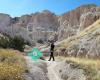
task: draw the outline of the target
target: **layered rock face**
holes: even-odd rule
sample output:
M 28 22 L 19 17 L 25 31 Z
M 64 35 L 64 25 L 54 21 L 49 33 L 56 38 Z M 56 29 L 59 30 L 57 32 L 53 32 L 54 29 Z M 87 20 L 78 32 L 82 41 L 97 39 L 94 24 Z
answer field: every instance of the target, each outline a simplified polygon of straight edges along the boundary
M 4 32 L 7 26 L 8 27 L 11 23 L 11 17 L 10 16 L 6 14 L 0 13 L 0 32 Z
M 97 20 L 100 18 L 100 10 L 97 12 L 88 12 L 83 14 L 80 19 L 80 30 L 83 30 L 87 27 L 92 24 Z
M 100 24 L 100 7 L 98 7 L 94 5 L 85 5 L 80 7 L 75 10 L 65 14 L 58 19 L 60 19 L 59 36 L 58 35 L 59 40 L 62 40 L 58 42 L 60 43 L 56 45 L 59 47 L 57 52 L 59 55 L 72 56 L 91 57 L 95 58 L 96 57 L 100 58 L 100 54 L 99 47 L 100 49 L 99 43 L 100 45 L 99 38 L 100 40 L 99 36 L 100 38 L 99 32 L 100 26 L 99 22 Z
M 93 24 L 82 31 L 78 34 L 74 36 L 69 38 L 70 39 L 63 40 L 60 44 L 59 46 L 58 44 L 58 49 L 60 50 L 65 49 L 64 55 L 74 56 L 89 57 L 96 58 L 94 57 L 98 58 L 96 57 L 100 58 L 100 19 L 98 20 Z
M 39 13 L 37 13 L 29 15 L 24 15 L 20 17 L 11 18 L 9 15 L 4 14 L 0 14 L 0 30 L 3 34 L 4 33 L 8 34 L 13 37 L 16 36 L 20 36 L 26 40 L 27 41 L 31 43 L 32 45 L 33 43 L 31 42 L 37 42 L 39 40 L 47 41 L 50 36 L 54 34 L 55 34 L 55 33 L 57 30 L 59 26 L 58 19 L 58 18 L 55 14 L 50 12 L 51 11 L 44 10 L 43 12 Z
M 44 11 L 41 13 L 32 14 L 32 20 L 31 18 L 30 23 L 28 27 L 29 30 L 33 30 L 31 34 L 30 32 L 30 35 L 34 34 L 36 35 L 33 35 L 33 39 L 36 39 L 34 40 L 39 39 L 37 40 L 42 39 L 43 41 L 47 41 L 51 35 L 52 37 L 53 33 L 54 35 L 57 30 L 59 26 L 58 20 L 57 16 L 52 13 L 48 11 Z M 32 26 L 34 27 L 31 27 Z
M 58 35 L 59 33 L 59 40 L 63 40 L 63 39 L 67 38 L 76 34 L 82 30 L 90 25 L 98 19 L 100 17 L 98 16 L 100 13 L 99 14 L 100 10 L 100 7 L 95 6 L 97 5 L 92 4 L 90 5 L 84 5 L 80 7 L 78 7 L 78 8 L 74 10 L 64 14 L 62 16 L 61 15 L 59 19 L 60 25 L 58 33 L 59 31 Z

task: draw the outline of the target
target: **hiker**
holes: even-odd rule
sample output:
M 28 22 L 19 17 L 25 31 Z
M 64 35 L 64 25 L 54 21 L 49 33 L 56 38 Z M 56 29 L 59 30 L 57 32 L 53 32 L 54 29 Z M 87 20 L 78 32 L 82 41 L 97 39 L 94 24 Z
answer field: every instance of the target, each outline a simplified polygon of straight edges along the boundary
M 50 52 L 50 54 L 51 52 L 50 57 L 48 61 L 52 60 L 51 59 L 52 57 L 54 62 L 55 61 L 54 56 L 54 46 L 55 48 L 54 42 L 51 42 Z

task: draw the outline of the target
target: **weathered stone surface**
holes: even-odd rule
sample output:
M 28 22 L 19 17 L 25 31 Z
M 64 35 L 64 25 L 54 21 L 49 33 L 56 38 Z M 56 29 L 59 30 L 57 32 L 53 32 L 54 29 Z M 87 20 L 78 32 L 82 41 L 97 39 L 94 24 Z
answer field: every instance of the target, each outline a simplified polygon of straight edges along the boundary
M 100 11 L 98 12 L 88 12 L 82 15 L 80 19 L 80 24 L 81 30 L 85 29 L 87 27 L 92 24 L 97 20 L 100 18 Z
M 55 70 L 58 74 L 63 80 L 86 80 L 86 76 L 84 75 L 84 71 L 82 69 L 72 68 L 71 66 L 71 62 L 70 64 L 63 62 L 55 66 L 54 70 L 55 68 Z
M 90 26 L 86 28 L 78 34 L 74 36 L 70 37 L 70 38 L 63 41 L 58 45 L 58 48 L 59 50 L 66 49 L 65 54 L 71 56 L 78 56 L 82 57 L 85 56 L 83 57 L 97 58 L 97 57 L 100 58 L 100 49 L 99 51 L 100 45 L 99 46 L 100 42 L 100 20 L 97 20 L 95 23 Z
M 41 39 L 41 40 L 46 41 L 47 41 L 49 37 L 55 33 L 55 30 L 56 32 L 59 26 L 58 19 L 58 18 L 55 14 L 50 12 L 50 11 L 45 10 L 42 12 L 40 12 L 29 15 L 24 15 L 20 17 L 11 18 L 9 15 L 5 14 L 0 14 L 0 31 L 4 33 L 8 34 L 13 37 L 16 36 L 22 36 L 24 39 L 32 44 L 33 44 L 33 41 L 37 42 L 37 41 Z
M 0 13 L 0 32 L 4 32 L 5 28 L 9 26 L 11 23 L 11 17 L 10 16 L 6 14 Z
M 63 39 L 67 38 L 76 34 L 82 29 L 81 26 L 87 27 L 97 20 L 98 18 L 98 14 L 100 14 L 99 11 L 100 13 L 100 7 L 97 7 L 97 6 L 93 4 L 88 4 L 90 5 L 84 5 L 79 7 L 74 10 L 64 14 L 60 16 L 58 21 L 60 22 L 60 26 L 58 32 L 59 36 L 59 40 L 63 40 Z M 94 15 L 90 15 L 90 14 L 86 16 L 85 17 L 87 19 L 83 20 L 84 17 L 85 16 L 82 15 L 86 14 L 87 14 L 90 13 Z M 81 16 L 82 16 L 83 16 L 82 18 Z M 85 23 L 82 23 L 83 22 Z

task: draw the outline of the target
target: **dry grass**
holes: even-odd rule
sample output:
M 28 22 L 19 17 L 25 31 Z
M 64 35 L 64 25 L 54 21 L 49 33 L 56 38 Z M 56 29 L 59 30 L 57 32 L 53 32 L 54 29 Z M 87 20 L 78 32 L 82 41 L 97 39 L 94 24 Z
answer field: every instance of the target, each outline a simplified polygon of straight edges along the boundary
M 78 64 L 84 65 L 89 67 L 89 68 L 93 69 L 97 68 L 95 69 L 100 69 L 100 60 L 98 59 L 94 59 L 82 58 L 69 57 L 68 58 L 67 56 L 66 61 L 72 61 Z
M 98 59 L 94 59 L 82 58 L 68 57 L 64 58 L 66 57 L 57 57 L 61 59 L 59 60 L 63 60 L 67 62 L 68 63 L 70 63 L 72 68 L 74 68 L 83 69 L 85 73 L 84 72 L 85 76 L 86 74 L 87 80 L 100 80 L 100 60 Z
M 74 68 L 75 66 L 84 70 L 85 72 L 86 77 L 87 75 L 87 80 L 100 80 L 100 60 L 96 59 L 91 59 L 83 58 L 79 58 L 69 57 L 71 58 L 66 58 L 66 62 L 69 61 L 74 62 L 74 66 L 73 64 Z
M 25 61 L 22 55 L 16 54 L 15 51 L 7 49 L 6 50 L 4 49 L 0 49 L 0 80 L 24 80 L 24 78 L 22 76 L 25 71 L 26 68 L 25 67 L 26 63 L 25 65 Z

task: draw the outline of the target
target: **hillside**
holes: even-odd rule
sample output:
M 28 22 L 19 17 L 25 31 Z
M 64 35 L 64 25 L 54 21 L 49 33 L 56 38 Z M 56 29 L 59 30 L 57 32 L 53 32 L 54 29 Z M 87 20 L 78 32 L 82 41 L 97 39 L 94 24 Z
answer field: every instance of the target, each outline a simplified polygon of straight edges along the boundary
M 88 5 L 83 5 L 73 10 L 60 15 L 59 16 L 55 14 L 54 13 L 47 10 L 43 10 L 42 12 L 38 12 L 27 15 L 28 14 L 24 15 L 20 16 L 22 17 L 17 17 L 17 16 L 13 18 L 10 15 L 6 14 L 0 13 L 0 32 L 4 33 L 11 36 L 12 37 L 16 36 L 20 36 L 30 43 L 30 44 L 34 46 L 37 45 L 36 43 L 44 44 L 47 43 L 48 40 L 54 39 L 56 41 L 60 41 L 69 37 L 75 35 L 80 31 L 84 29 L 90 25 L 98 19 L 99 19 L 100 15 L 99 13 L 100 11 L 100 7 L 93 4 L 86 4 Z
M 97 20 L 97 21 L 82 31 L 77 34 L 77 35 L 70 37 L 69 38 L 62 41 L 60 43 L 57 47 L 57 49 L 63 50 L 61 49 L 67 49 L 65 51 L 65 55 L 69 55 L 80 56 L 91 57 L 89 56 L 94 57 L 100 57 L 100 49 L 99 51 L 100 47 L 100 44 L 99 46 L 100 42 L 100 20 Z
M 58 20 L 57 16 L 53 13 L 47 10 L 43 10 L 45 11 L 35 13 L 28 15 L 22 15 L 21 17 L 17 17 L 13 18 L 9 16 L 11 15 L 0 13 L 0 32 L 10 35 L 12 37 L 16 36 L 20 36 L 33 45 L 39 41 L 37 40 L 47 41 L 47 40 L 50 36 L 54 34 L 55 30 L 56 32 L 59 26 Z
M 75 35 L 79 32 L 83 30 L 94 22 L 98 19 L 99 19 L 100 15 L 99 11 L 100 13 L 100 7 L 95 5 L 96 4 L 86 4 L 88 5 L 83 5 L 69 12 L 65 13 L 59 17 L 60 26 L 58 31 L 59 33 L 59 37 L 58 38 L 60 41 L 71 36 Z

